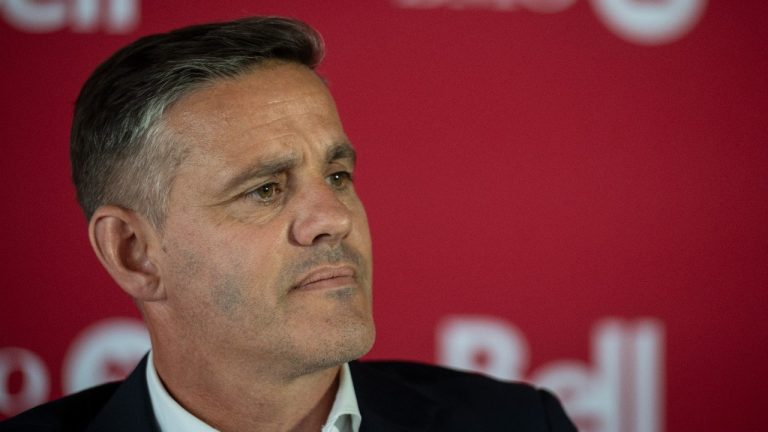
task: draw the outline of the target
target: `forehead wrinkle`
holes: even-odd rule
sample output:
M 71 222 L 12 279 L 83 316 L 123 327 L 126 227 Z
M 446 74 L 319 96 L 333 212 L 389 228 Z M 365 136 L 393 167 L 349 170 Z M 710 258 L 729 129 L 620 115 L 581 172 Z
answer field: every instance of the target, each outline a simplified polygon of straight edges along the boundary
M 294 126 L 298 121 L 315 122 L 316 118 L 320 118 L 322 123 L 322 117 L 316 115 L 312 112 L 306 112 L 298 113 L 289 113 L 265 120 L 261 121 L 257 125 L 253 125 L 247 129 L 235 132 L 237 135 L 242 136 L 252 135 L 256 137 L 260 137 L 260 130 L 267 128 L 271 128 L 283 131 L 279 134 L 275 134 L 269 137 L 269 141 L 275 141 L 285 137 L 297 135 L 298 129 Z M 235 128 L 228 128 L 231 131 Z M 310 120 L 301 120 L 307 118 Z M 235 122 L 234 126 L 238 126 Z
M 324 87 L 303 91 L 299 92 L 297 91 L 289 92 L 284 90 L 280 93 L 274 95 L 271 99 L 264 102 L 264 105 L 274 110 L 276 105 L 286 107 L 288 108 L 278 108 L 279 110 L 291 113 L 301 111 L 294 109 L 298 106 L 304 105 L 306 101 L 313 101 L 319 97 L 319 99 L 328 99 L 329 94 Z M 310 106 L 321 105 L 318 103 L 312 103 Z M 295 108 L 292 110 L 289 108 Z
M 211 91 L 206 97 L 219 99 L 221 112 L 234 113 L 243 110 L 249 112 L 253 115 L 265 118 L 264 124 L 268 123 L 275 118 L 315 113 L 317 109 L 323 110 L 323 106 L 328 103 L 335 106 L 333 99 L 325 86 L 321 85 L 309 89 L 299 90 L 294 88 L 281 86 L 264 88 L 263 83 L 256 81 L 244 89 L 233 91 L 223 88 L 216 92 Z M 262 99 L 259 107 L 253 107 L 251 98 L 255 95 Z

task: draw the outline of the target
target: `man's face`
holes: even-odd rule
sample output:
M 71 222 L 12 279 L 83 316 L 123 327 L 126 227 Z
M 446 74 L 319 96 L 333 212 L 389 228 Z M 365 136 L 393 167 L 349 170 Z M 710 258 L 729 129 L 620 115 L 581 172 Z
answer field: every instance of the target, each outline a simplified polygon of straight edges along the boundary
M 215 356 L 231 356 L 269 366 L 275 373 L 307 373 L 361 356 L 372 346 L 374 331 L 371 310 L 371 247 L 366 215 L 351 180 L 354 170 L 354 153 L 344 133 L 333 101 L 323 82 L 305 66 L 281 63 L 267 65 L 234 79 L 221 80 L 185 96 L 166 113 L 166 125 L 173 142 L 189 150 L 177 173 L 170 193 L 169 206 L 162 234 L 162 253 L 158 266 L 168 299 L 161 305 L 152 305 L 157 322 L 177 328 L 173 349 Z

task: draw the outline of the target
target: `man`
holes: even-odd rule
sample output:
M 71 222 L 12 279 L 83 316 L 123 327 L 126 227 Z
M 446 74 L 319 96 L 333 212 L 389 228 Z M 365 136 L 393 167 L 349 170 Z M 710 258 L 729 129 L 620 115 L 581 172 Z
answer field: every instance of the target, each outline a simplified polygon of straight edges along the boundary
M 575 430 L 552 395 L 521 384 L 505 384 L 481 377 L 428 366 L 400 363 L 362 363 L 353 361 L 370 350 L 375 336 L 371 310 L 371 247 L 365 211 L 354 190 L 355 152 L 345 135 L 327 86 L 313 71 L 323 54 L 320 36 L 301 22 L 278 18 L 251 18 L 230 22 L 195 26 L 141 39 L 116 53 L 91 75 L 77 101 L 71 140 L 73 175 L 80 202 L 90 222 L 89 233 L 94 252 L 117 283 L 136 301 L 149 330 L 153 349 L 126 381 L 101 386 L 28 411 L 2 425 L 9 430 L 57 430 L 268 431 Z

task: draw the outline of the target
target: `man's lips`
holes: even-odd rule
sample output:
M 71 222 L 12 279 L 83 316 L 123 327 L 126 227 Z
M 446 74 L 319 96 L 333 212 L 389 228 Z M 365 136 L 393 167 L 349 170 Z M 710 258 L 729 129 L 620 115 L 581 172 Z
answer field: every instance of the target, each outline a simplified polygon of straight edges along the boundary
M 321 289 L 347 287 L 356 284 L 355 277 L 356 273 L 353 267 L 344 265 L 342 266 L 326 266 L 314 269 L 303 277 L 295 286 L 294 289 L 300 290 Z

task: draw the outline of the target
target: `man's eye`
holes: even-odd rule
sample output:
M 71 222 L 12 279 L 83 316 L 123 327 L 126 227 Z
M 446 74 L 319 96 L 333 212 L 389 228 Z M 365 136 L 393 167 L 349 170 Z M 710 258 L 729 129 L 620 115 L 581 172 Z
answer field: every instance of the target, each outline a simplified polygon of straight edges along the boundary
M 352 175 L 348 172 L 343 171 L 341 172 L 337 172 L 330 175 L 327 177 L 329 183 L 333 188 L 340 189 L 344 187 L 352 181 Z
M 278 183 L 273 182 L 262 185 L 250 191 L 246 195 L 251 197 L 256 198 L 262 201 L 268 201 L 274 198 L 276 194 L 280 193 L 280 188 Z

